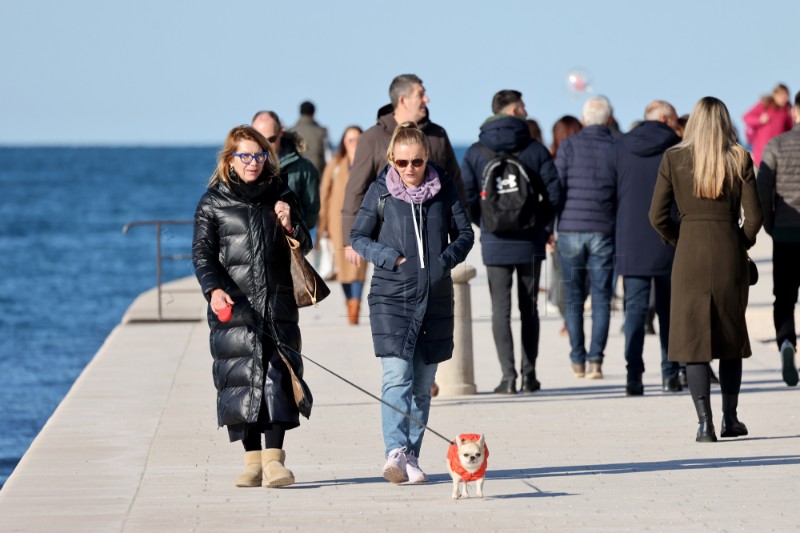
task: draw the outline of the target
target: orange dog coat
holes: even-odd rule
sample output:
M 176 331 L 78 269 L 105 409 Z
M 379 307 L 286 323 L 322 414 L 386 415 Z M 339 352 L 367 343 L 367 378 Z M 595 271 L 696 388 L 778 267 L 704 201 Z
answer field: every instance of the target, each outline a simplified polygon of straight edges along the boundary
M 447 452 L 447 457 L 451 470 L 460 476 L 463 482 L 475 481 L 484 477 L 487 468 L 489 452 L 488 447 L 484 442 L 484 452 L 483 461 L 479 468 L 475 473 L 471 473 L 464 468 L 459 459 L 458 454 L 458 447 L 456 443 L 451 443 Z M 480 435 L 476 434 L 462 434 L 458 436 L 458 440 L 475 441 L 480 441 Z

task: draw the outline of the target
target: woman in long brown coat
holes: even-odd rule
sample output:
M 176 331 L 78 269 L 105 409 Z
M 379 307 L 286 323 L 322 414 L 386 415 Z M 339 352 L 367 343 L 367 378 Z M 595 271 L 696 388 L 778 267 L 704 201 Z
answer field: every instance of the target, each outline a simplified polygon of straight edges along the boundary
M 669 348 L 669 360 L 687 363 L 687 378 L 699 421 L 696 441 L 701 442 L 716 442 L 710 403 L 710 360 L 719 359 L 723 412 L 721 437 L 735 437 L 747 434 L 747 427 L 737 419 L 737 407 L 742 374 L 742 359 L 751 356 L 751 351 L 745 318 L 749 289 L 748 249 L 753 245 L 763 220 L 750 155 L 738 144 L 726 105 L 714 97 L 705 97 L 698 101 L 690 116 L 683 141 L 666 153 L 662 161 L 649 215 L 651 223 L 664 239 L 676 247 L 672 276 Z M 671 217 L 673 199 L 678 208 L 680 224 Z
M 354 159 L 356 146 L 363 130 L 357 126 L 349 126 L 343 133 L 338 149 L 331 162 L 326 166 L 322 179 L 320 190 L 320 207 L 318 227 L 319 235 L 331 238 L 334 248 L 336 278 L 341 284 L 345 295 L 349 324 L 357 324 L 360 311 L 360 305 L 367 264 L 363 261 L 360 266 L 355 266 L 346 260 L 342 241 L 341 216 L 350 169 Z

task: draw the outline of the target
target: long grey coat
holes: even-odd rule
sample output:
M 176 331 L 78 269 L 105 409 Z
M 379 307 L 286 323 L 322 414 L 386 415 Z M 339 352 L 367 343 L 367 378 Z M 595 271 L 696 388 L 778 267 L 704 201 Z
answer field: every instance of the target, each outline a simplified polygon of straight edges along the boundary
M 763 220 L 752 163 L 749 157 L 743 181 L 736 179 L 731 186 L 727 180 L 721 196 L 715 200 L 696 198 L 693 192 L 693 160 L 690 149 L 668 150 L 661 163 L 649 214 L 651 224 L 666 241 L 676 246 L 672 277 L 669 347 L 669 360 L 696 363 L 708 362 L 714 359 L 729 359 L 750 357 L 751 350 L 745 317 L 749 291 L 749 271 L 746 252 L 754 243 Z M 676 223 L 670 216 L 673 199 L 679 211 L 680 224 Z M 742 208 L 744 212 L 743 225 L 738 225 Z

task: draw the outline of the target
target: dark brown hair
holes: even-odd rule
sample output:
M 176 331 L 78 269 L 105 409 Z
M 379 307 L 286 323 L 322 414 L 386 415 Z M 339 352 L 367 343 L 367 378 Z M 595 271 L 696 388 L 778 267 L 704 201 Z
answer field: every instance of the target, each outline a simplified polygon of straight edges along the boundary
M 336 152 L 333 157 L 333 161 L 338 161 L 346 156 L 346 149 L 344 143 L 345 137 L 348 131 L 355 130 L 362 134 L 363 130 L 359 126 L 355 125 L 351 125 L 346 127 L 342 135 Z
M 565 138 L 578 133 L 583 127 L 580 121 L 576 117 L 569 115 L 565 115 L 556 122 L 553 127 L 553 142 L 550 148 L 552 157 L 555 158 L 559 147 Z

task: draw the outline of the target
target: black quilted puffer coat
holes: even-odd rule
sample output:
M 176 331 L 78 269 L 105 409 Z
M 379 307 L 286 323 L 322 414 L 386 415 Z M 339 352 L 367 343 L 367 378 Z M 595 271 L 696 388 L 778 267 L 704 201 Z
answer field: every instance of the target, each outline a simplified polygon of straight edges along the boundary
M 217 390 L 217 413 L 219 426 L 257 422 L 263 396 L 268 409 L 270 422 L 279 422 L 288 428 L 299 425 L 298 411 L 292 395 L 289 373 L 277 353 L 267 354 L 267 369 L 262 363 L 264 348 L 264 335 L 271 335 L 270 320 L 282 342 L 298 351 L 302 349 L 297 307 L 293 297 L 289 249 L 282 229 L 274 211 L 275 202 L 280 199 L 290 205 L 292 224 L 303 249 L 307 252 L 312 244 L 294 193 L 279 179 L 275 177 L 259 200 L 249 200 L 223 183 L 211 187 L 200 200 L 196 210 L 193 245 L 193 264 L 203 292 L 208 300 L 213 289 L 221 288 L 234 300 L 233 317 L 226 323 L 220 322 L 209 306 L 208 314 L 214 383 Z
M 426 364 L 440 363 L 452 358 L 454 323 L 454 301 L 451 269 L 465 260 L 474 243 L 474 233 L 453 182 L 440 168 L 434 167 L 442 182 L 442 188 L 434 197 L 421 204 L 424 260 L 425 268 L 421 268 L 413 220 L 411 205 L 390 195 L 386 186 L 386 169 L 369 187 L 350 235 L 353 249 L 375 265 L 368 297 L 373 344 L 376 356 L 391 356 L 411 359 L 418 350 Z M 382 225 L 378 221 L 378 202 L 383 195 L 385 199 Z M 400 255 L 408 259 L 398 267 L 395 263 Z

